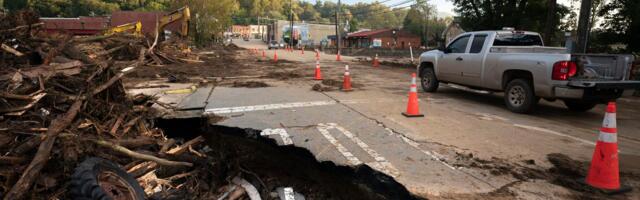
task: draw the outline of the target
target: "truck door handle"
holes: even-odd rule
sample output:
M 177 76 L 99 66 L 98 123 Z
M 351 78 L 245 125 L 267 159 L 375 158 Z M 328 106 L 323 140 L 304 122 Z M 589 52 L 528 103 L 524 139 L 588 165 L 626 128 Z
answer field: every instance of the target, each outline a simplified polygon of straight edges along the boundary
M 459 61 L 463 61 L 463 58 L 459 57 L 457 57 L 456 60 Z

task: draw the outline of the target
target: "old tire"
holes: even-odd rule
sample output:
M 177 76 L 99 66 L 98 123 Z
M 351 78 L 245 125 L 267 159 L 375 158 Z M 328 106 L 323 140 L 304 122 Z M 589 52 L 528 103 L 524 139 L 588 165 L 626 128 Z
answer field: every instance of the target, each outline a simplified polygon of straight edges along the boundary
M 429 67 L 422 69 L 420 75 L 421 82 L 421 86 L 425 92 L 436 92 L 439 86 L 439 82 L 432 67 Z
M 533 88 L 530 82 L 524 79 L 514 79 L 507 84 L 505 91 L 504 100 L 507 108 L 511 111 L 515 113 L 519 113 L 523 114 L 532 112 L 536 105 L 539 100 L 539 98 L 535 96 Z
M 107 160 L 101 159 L 102 158 L 91 157 L 82 162 L 75 170 L 74 174 L 71 177 L 70 193 L 72 199 L 79 200 L 93 199 L 97 200 L 120 199 L 143 200 L 145 199 L 145 193 L 143 189 L 134 178 L 115 164 Z
M 571 99 L 567 99 L 565 100 L 564 101 L 565 106 L 566 105 L 569 110 L 576 112 L 585 112 L 594 108 L 597 104 L 596 102 L 588 101 L 577 100 Z

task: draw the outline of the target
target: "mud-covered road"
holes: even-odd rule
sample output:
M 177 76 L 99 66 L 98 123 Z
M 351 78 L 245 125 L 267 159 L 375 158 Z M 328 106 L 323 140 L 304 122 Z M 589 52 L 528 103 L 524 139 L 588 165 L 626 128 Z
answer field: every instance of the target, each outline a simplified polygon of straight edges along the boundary
M 279 145 L 292 145 L 309 150 L 317 159 L 347 166 L 366 165 L 395 179 L 414 195 L 431 199 L 640 199 L 640 100 L 637 96 L 618 100 L 618 140 L 622 182 L 636 189 L 623 195 L 608 196 L 584 187 L 579 182 L 586 172 L 604 115 L 604 104 L 586 113 L 569 112 L 560 102 L 550 102 L 542 100 L 533 114 L 525 115 L 511 113 L 504 107 L 502 94 L 484 94 L 442 86 L 437 93 L 424 93 L 419 89 L 419 102 L 424 118 L 406 118 L 400 114 L 406 107 L 411 75 L 415 70 L 414 66 L 401 67 L 384 65 L 375 69 L 368 63 L 357 62 L 356 58 L 343 56 L 341 62 L 337 62 L 334 55 L 321 54 L 320 61 L 324 81 L 314 81 L 315 53 L 307 50 L 303 55 L 299 50 L 292 52 L 277 50 L 279 63 L 271 61 L 276 50 L 266 50 L 266 46 L 258 40 L 235 42 L 239 47 L 249 49 L 258 48 L 258 55 L 246 50 L 236 50 L 229 62 L 215 64 L 225 68 L 224 73 L 203 71 L 198 79 L 215 80 L 215 86 L 202 93 L 205 102 L 202 110 L 188 110 L 217 115 L 216 125 L 261 130 L 260 135 L 275 139 Z M 345 65 L 349 65 L 355 91 L 346 93 L 339 90 Z M 265 58 L 261 55 L 264 48 Z

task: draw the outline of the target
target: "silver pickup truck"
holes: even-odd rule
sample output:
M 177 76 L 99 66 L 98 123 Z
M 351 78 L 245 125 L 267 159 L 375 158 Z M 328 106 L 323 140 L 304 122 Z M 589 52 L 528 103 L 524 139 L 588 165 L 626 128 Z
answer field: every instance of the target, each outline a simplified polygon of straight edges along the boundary
M 592 109 L 596 104 L 616 99 L 624 95 L 631 95 L 635 89 L 640 88 L 640 81 L 634 81 L 628 80 L 634 59 L 632 55 L 576 54 L 567 53 L 566 48 L 552 47 L 544 47 L 541 36 L 536 32 L 502 30 L 494 31 L 466 32 L 456 37 L 444 49 L 429 51 L 421 54 L 417 70 L 421 80 L 421 85 L 425 92 L 436 92 L 440 83 L 451 83 L 464 86 L 473 89 L 497 92 L 505 92 L 504 99 L 507 108 L 513 112 L 520 113 L 527 113 L 532 111 L 541 98 L 551 101 L 562 100 L 569 109 L 575 111 L 586 111 Z

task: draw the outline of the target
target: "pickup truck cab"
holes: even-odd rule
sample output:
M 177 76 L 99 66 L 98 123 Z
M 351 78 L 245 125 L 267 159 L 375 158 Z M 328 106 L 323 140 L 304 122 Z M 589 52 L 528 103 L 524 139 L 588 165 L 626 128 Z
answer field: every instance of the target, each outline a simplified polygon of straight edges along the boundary
M 498 92 L 505 92 L 504 99 L 507 109 L 517 113 L 527 113 L 533 110 L 540 98 L 544 98 L 551 101 L 558 99 L 563 101 L 570 110 L 579 111 L 586 111 L 592 109 L 596 104 L 616 99 L 624 95 L 631 95 L 635 89 L 640 88 L 640 81 L 628 81 L 634 57 L 630 55 L 584 54 L 569 54 L 565 48 L 557 47 L 545 47 L 539 33 L 524 31 L 500 30 L 498 31 L 484 31 L 463 33 L 454 39 L 443 49 L 429 51 L 421 54 L 417 71 L 421 79 L 421 86 L 425 92 L 436 92 L 440 83 L 451 83 L 475 89 Z

